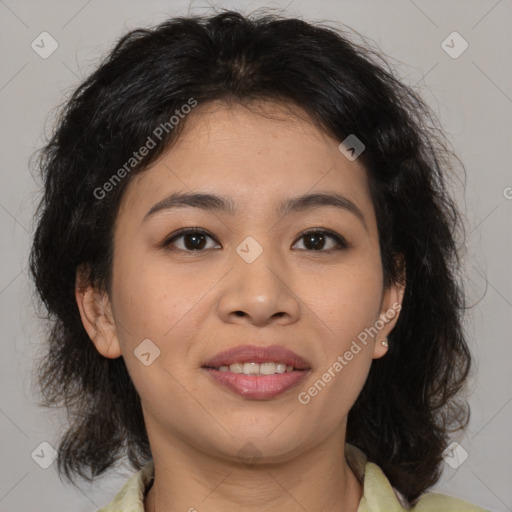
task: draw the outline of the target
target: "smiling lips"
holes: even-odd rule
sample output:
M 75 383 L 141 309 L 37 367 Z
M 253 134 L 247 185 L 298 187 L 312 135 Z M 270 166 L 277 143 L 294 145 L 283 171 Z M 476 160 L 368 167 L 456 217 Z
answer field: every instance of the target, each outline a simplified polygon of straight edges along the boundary
M 275 345 L 265 347 L 250 345 L 243 345 L 222 352 L 206 362 L 203 367 L 216 381 L 237 394 L 246 398 L 257 399 L 270 399 L 283 393 L 303 380 L 310 372 L 310 364 L 295 353 L 281 346 Z

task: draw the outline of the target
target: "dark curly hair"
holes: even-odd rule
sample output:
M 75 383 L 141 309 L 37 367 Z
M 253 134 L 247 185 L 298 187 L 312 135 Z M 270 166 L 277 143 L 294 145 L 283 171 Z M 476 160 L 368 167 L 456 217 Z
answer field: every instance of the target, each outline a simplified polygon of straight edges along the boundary
M 268 12 L 247 16 L 230 10 L 205 16 L 174 17 L 151 29 L 135 29 L 122 37 L 99 67 L 79 86 L 61 110 L 55 130 L 36 162 L 44 184 L 44 194 L 36 215 L 36 226 L 29 266 L 51 327 L 45 356 L 39 359 L 35 375 L 46 406 L 66 406 L 70 423 L 58 446 L 58 472 L 72 482 L 77 474 L 91 482 L 125 455 L 136 470 L 152 458 L 139 397 L 122 358 L 106 359 L 94 347 L 82 324 L 74 293 L 77 269 L 88 268 L 88 282 L 110 293 L 111 287 L 113 229 L 122 195 L 130 180 L 161 155 L 179 135 L 186 119 L 163 135 L 154 149 L 99 201 L 97 192 L 162 123 L 193 97 L 200 105 L 215 100 L 242 102 L 269 100 L 297 104 L 321 130 L 341 141 L 353 133 L 366 145 L 360 160 L 367 171 L 377 220 L 385 282 L 406 284 L 400 319 L 391 334 L 388 355 L 374 361 L 363 389 L 349 414 L 346 441 L 357 446 L 384 471 L 393 486 L 412 502 L 439 479 L 443 452 L 450 433 L 464 428 L 470 418 L 464 388 L 472 364 L 462 325 L 464 299 L 459 274 L 461 217 L 447 190 L 457 160 L 430 109 L 369 44 L 353 42 L 344 29 L 331 28 L 326 22 L 314 24 Z

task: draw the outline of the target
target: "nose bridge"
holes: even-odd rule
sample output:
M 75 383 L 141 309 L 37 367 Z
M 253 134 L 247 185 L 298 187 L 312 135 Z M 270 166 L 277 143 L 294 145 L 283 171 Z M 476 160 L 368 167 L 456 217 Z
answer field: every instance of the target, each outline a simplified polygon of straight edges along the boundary
M 276 321 L 288 323 L 296 321 L 300 311 L 298 300 L 287 281 L 287 271 L 277 253 L 268 247 L 263 247 L 254 237 L 247 237 L 237 247 L 233 258 L 232 269 L 224 283 L 218 305 L 219 314 L 225 322 L 242 321 L 247 321 L 258 325 L 262 325 Z

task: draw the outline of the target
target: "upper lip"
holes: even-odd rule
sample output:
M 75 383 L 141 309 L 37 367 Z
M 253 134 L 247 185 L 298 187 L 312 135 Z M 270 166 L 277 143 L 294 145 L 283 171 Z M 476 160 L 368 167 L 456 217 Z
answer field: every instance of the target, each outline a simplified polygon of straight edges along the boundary
M 304 370 L 310 369 L 310 363 L 294 352 L 282 346 L 276 345 L 265 346 L 247 345 L 241 345 L 221 352 L 216 355 L 204 363 L 203 367 L 217 368 L 221 366 L 228 366 L 234 363 L 244 363 L 248 362 L 261 363 L 270 362 L 283 363 L 294 367 L 295 369 Z

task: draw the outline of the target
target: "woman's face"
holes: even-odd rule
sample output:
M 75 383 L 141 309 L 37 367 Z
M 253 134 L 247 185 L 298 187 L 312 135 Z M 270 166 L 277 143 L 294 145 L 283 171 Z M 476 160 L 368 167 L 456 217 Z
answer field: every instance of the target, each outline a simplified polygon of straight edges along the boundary
M 266 116 L 238 105 L 216 104 L 196 107 L 176 144 L 148 169 L 134 177 L 124 193 L 115 229 L 111 307 L 112 321 L 110 332 L 101 319 L 100 335 L 91 336 L 98 350 L 107 357 L 123 356 L 141 400 L 152 448 L 180 443 L 215 457 L 235 460 L 243 454 L 271 461 L 285 461 L 331 439 L 343 439 L 347 414 L 363 386 L 373 358 L 384 356 L 386 349 L 380 342 L 393 327 L 397 317 L 384 323 L 382 315 L 394 310 L 402 295 L 397 287 L 384 289 L 376 219 L 368 189 L 367 174 L 358 160 L 350 161 L 338 149 L 339 141 L 325 135 L 317 127 L 288 113 L 281 105 L 266 104 Z M 237 371 L 273 373 L 282 369 L 279 365 L 255 365 L 250 362 L 290 363 L 282 349 L 267 354 L 256 349 L 279 345 L 303 359 L 292 373 L 244 376 Z M 220 208 L 220 200 L 196 201 L 195 206 L 165 200 L 174 194 L 206 194 L 224 198 L 234 210 Z M 339 195 L 338 206 L 318 200 L 295 202 L 295 208 L 284 208 L 288 202 L 312 194 Z M 216 360 L 216 370 L 204 367 L 221 352 L 237 347 L 242 350 Z M 200 230 L 206 234 L 175 234 L 182 229 Z M 340 242 L 325 230 L 343 237 Z M 320 233 L 304 236 L 306 230 Z

